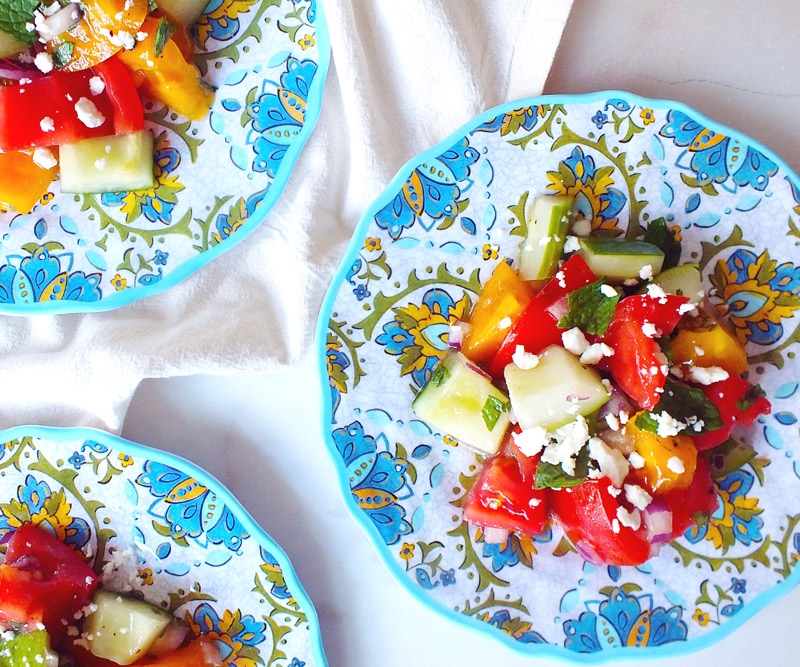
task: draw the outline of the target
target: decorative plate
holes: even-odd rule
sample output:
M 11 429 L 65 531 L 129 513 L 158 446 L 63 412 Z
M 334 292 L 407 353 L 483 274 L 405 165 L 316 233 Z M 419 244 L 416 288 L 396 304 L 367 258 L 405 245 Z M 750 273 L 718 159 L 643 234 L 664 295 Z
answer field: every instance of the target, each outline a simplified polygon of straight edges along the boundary
M 259 528 L 234 497 L 208 474 L 184 460 L 93 429 L 73 428 L 17 427 L 0 434 L 0 537 L 27 521 L 43 525 L 93 559 L 98 573 L 110 562 L 101 578 L 105 586 L 118 591 L 134 590 L 187 621 L 194 633 L 214 637 L 227 667 L 322 667 L 326 666 L 316 614 L 282 549 Z
M 533 98 L 490 110 L 405 166 L 364 215 L 323 307 L 317 333 L 327 447 L 335 463 L 345 501 L 398 581 L 427 607 L 528 654 L 586 662 L 680 655 L 721 639 L 760 608 L 797 584 L 800 546 L 800 456 L 797 433 L 799 363 L 793 346 L 800 338 L 800 181 L 779 158 L 753 141 L 673 102 L 642 99 L 620 91 L 580 96 Z M 460 506 L 482 467 L 475 453 L 417 419 L 409 404 L 446 348 L 449 322 L 462 318 L 497 263 L 518 253 L 525 201 L 539 193 L 570 193 L 595 227 L 622 237 L 636 237 L 647 220 L 663 216 L 680 229 L 686 261 L 697 261 L 715 301 L 729 307 L 731 324 L 750 355 L 750 376 L 763 386 L 774 410 L 748 433 L 760 457 L 718 483 L 720 508 L 705 527 L 687 532 L 640 568 L 590 566 L 565 543 L 558 528 L 536 538 L 512 536 L 502 545 L 484 543 L 480 534 L 461 520 Z
M 28 215 L 0 213 L 0 313 L 21 314 L 99 311 L 115 308 L 172 286 L 242 239 L 263 220 L 280 194 L 317 119 L 331 51 L 321 4 L 314 0 L 212 0 L 197 25 L 198 54 L 194 57 L 204 80 L 217 89 L 212 110 L 202 122 L 191 122 L 156 103 L 145 104 L 146 126 L 154 132 L 156 148 L 156 188 L 146 191 L 92 195 L 61 195 L 57 181 Z

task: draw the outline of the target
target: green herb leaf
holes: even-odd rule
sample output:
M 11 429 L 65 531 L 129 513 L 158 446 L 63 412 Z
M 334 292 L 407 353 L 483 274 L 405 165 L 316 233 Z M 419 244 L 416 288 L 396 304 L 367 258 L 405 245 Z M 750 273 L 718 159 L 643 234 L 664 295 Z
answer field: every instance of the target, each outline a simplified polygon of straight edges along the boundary
M 701 390 L 667 379 L 660 400 L 652 411 L 643 413 L 638 416 L 635 423 L 639 429 L 657 433 L 658 423 L 653 415 L 659 415 L 664 411 L 677 420 L 689 425 L 681 430 L 679 434 L 684 435 L 694 435 L 721 428 L 723 424 L 718 409 L 705 395 Z M 697 432 L 689 422 L 696 419 L 703 422 L 702 428 Z
M 167 42 L 176 31 L 176 27 L 171 24 L 166 19 L 162 17 L 159 22 L 154 40 L 154 52 L 156 56 L 160 56 Z
M 593 283 L 580 288 L 568 294 L 567 299 L 569 311 L 557 324 L 558 328 L 567 329 L 577 326 L 589 335 L 601 335 L 605 333 L 612 320 L 616 306 L 620 296 L 617 290 L 615 296 L 606 296 L 603 292 L 604 279 L 599 279 Z
M 481 412 L 484 422 L 488 430 L 492 431 L 496 425 L 499 418 L 502 413 L 510 411 L 510 403 L 502 401 L 496 397 L 492 396 L 489 396 L 484 405 Z
M 553 464 L 540 460 L 537 465 L 534 487 L 535 489 L 554 488 L 561 488 L 575 486 L 583 482 L 588 478 L 590 458 L 588 449 L 585 445 L 577 454 L 575 460 L 575 471 L 573 475 L 567 474 L 563 469 L 560 464 Z
M 429 381 L 435 388 L 441 386 L 444 381 L 450 377 L 450 372 L 444 364 L 441 364 L 434 369 L 434 370 Z
M 674 354 L 671 347 L 670 340 L 668 337 L 663 337 L 656 339 L 658 344 L 662 353 L 663 353 L 666 358 L 669 365 L 672 365 L 674 362 Z
M 719 480 L 742 467 L 754 459 L 758 453 L 751 444 L 739 442 L 733 438 L 730 438 L 723 443 L 714 448 L 703 453 L 709 464 L 712 479 Z
M 650 222 L 645 232 L 643 240 L 656 246 L 664 252 L 664 260 L 661 271 L 677 266 L 680 262 L 681 252 L 681 243 L 675 238 L 675 234 L 668 226 L 665 218 L 659 218 Z
M 740 400 L 736 404 L 736 408 L 741 412 L 745 412 L 749 409 L 761 398 L 765 398 L 766 394 L 762 388 L 757 384 L 750 386 Z
M 52 52 L 52 56 L 54 67 L 57 69 L 63 69 L 72 59 L 74 51 L 74 43 L 68 41 L 64 41 L 55 48 Z
M 39 6 L 39 0 L 3 0 L 0 4 L 0 32 L 6 33 L 20 42 L 26 45 L 30 45 L 36 36 L 36 32 L 27 30 L 26 25 L 34 23 L 34 10 Z

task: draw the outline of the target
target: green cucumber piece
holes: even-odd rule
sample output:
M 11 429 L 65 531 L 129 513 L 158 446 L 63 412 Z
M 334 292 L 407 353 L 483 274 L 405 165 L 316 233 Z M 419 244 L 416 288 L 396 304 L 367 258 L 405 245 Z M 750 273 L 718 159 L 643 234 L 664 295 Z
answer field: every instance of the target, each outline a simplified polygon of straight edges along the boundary
M 59 158 L 61 192 L 73 194 L 94 194 L 99 193 L 133 191 L 153 188 L 155 184 L 153 168 L 153 136 L 147 129 L 130 134 L 87 139 L 78 142 L 61 146 Z
M 661 287 L 665 293 L 680 296 L 686 296 L 693 302 L 698 302 L 703 293 L 702 280 L 699 265 L 695 263 L 686 263 L 666 270 L 658 274 L 651 282 Z
M 521 246 L 519 265 L 519 276 L 525 280 L 541 280 L 550 278 L 556 273 L 559 261 L 562 257 L 567 234 L 572 216 L 573 198 L 565 196 L 540 196 L 529 202 L 526 207 L 527 235 Z
M 171 614 L 149 603 L 110 591 L 101 589 L 96 591 L 92 601 L 98 608 L 86 617 L 83 629 L 89 645 L 89 649 L 95 656 L 113 661 L 121 665 L 128 665 L 145 655 L 152 644 L 163 632 L 172 620 Z
M 728 440 L 714 448 L 705 452 L 710 468 L 712 479 L 719 480 L 742 467 L 751 461 L 756 457 L 757 453 L 755 449 L 751 444 L 740 442 L 730 437 Z
M 0 633 L 0 667 L 58 667 L 58 656 L 49 649 L 49 637 L 46 630 L 36 630 L 25 632 L 16 632 L 12 630 L 6 630 Z
M 619 283 L 631 279 L 640 279 L 642 271 L 649 265 L 651 267 L 649 271 L 650 277 L 658 274 L 663 264 L 664 258 L 664 253 L 654 245 L 641 241 L 598 238 L 579 239 L 580 246 L 579 253 L 593 272 L 597 275 L 605 278 L 610 282 Z
M 555 345 L 548 348 L 540 355 L 539 362 L 534 368 L 522 370 L 513 363 L 505 368 L 505 377 L 513 410 L 519 424 L 524 430 L 538 425 L 549 431 L 575 420 L 578 415 L 587 416 L 594 412 L 609 399 L 609 393 L 597 371 L 580 363 L 578 358 L 560 346 Z
M 190 27 L 196 23 L 209 3 L 209 0 L 156 0 L 156 3 L 170 19 L 186 27 Z
M 491 455 L 498 451 L 510 421 L 508 397 L 501 391 L 460 352 L 450 351 L 434 370 L 430 380 L 417 395 L 412 405 L 416 414 L 430 425 L 478 451 Z

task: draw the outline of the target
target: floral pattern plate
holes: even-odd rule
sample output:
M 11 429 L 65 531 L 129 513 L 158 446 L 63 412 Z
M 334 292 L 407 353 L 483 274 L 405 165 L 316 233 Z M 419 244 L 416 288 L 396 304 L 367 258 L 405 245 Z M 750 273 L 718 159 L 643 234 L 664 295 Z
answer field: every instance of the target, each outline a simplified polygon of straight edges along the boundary
M 194 56 L 204 81 L 217 88 L 212 111 L 203 121 L 191 122 L 157 103 L 145 104 L 146 126 L 154 132 L 156 185 L 153 190 L 92 195 L 61 195 L 57 181 L 28 215 L 0 212 L 0 312 L 11 314 L 82 312 L 112 309 L 174 285 L 243 238 L 261 222 L 277 200 L 318 117 L 330 52 L 322 6 L 315 0 L 211 0 L 197 26 L 198 53 Z
M 522 100 L 486 112 L 439 145 L 409 162 L 364 215 L 323 307 L 319 322 L 318 345 L 326 439 L 346 502 L 399 582 L 426 606 L 527 654 L 596 663 L 626 657 L 664 657 L 696 650 L 722 638 L 760 608 L 797 584 L 800 546 L 800 451 L 797 434 L 800 365 L 794 345 L 800 338 L 800 181 L 777 156 L 744 136 L 673 102 L 642 99 L 622 92 Z M 750 358 L 750 376 L 765 389 L 774 409 L 746 435 L 758 448 L 758 459 L 718 482 L 719 509 L 706 526 L 686 533 L 641 567 L 598 567 L 588 564 L 564 541 L 558 528 L 535 538 L 512 536 L 502 545 L 484 543 L 481 532 L 462 522 L 460 508 L 482 465 L 476 454 L 417 419 L 409 404 L 446 348 L 449 323 L 462 317 L 499 260 L 515 257 L 525 228 L 523 213 L 526 200 L 539 193 L 570 193 L 596 228 L 621 237 L 636 237 L 651 218 L 666 217 L 683 238 L 684 260 L 698 262 L 715 303 L 728 306 L 731 321 Z
M 226 667 L 322 667 L 326 666 L 316 614 L 282 549 L 258 527 L 233 496 L 208 474 L 178 457 L 156 451 L 94 429 L 78 428 L 19 427 L 0 433 L 0 538 L 23 523 L 39 524 L 88 556 L 107 587 L 119 591 L 130 591 L 186 620 L 193 633 L 211 635 L 219 647 Z

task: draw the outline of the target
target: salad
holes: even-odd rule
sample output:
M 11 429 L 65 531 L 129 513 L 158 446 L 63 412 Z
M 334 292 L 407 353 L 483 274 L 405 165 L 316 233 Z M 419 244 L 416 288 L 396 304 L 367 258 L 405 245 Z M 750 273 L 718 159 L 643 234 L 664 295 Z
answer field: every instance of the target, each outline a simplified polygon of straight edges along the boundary
M 527 228 L 516 262 L 501 261 L 485 285 L 466 322 L 455 322 L 449 332 L 450 348 L 412 404 L 416 413 L 429 424 L 488 457 L 464 503 L 463 519 L 481 528 L 486 542 L 505 542 L 510 531 L 538 536 L 554 522 L 584 559 L 597 564 L 638 565 L 658 554 L 662 545 L 707 520 L 719 505 L 714 482 L 756 457 L 755 449 L 736 434 L 771 409 L 762 389 L 745 378 L 748 366 L 745 350 L 705 298 L 698 265 L 680 262 L 681 242 L 663 218 L 651 221 L 640 240 L 623 240 L 593 235 L 590 221 L 574 216 L 570 197 L 542 196 L 527 203 Z
M 135 665 L 139 667 L 211 667 L 223 664 L 214 641 L 202 636 L 192 639 L 188 626 L 164 610 L 138 598 L 99 587 L 99 578 L 80 553 L 43 529 L 32 524 L 24 524 L 13 532 L 6 543 L 5 561 L 0 567 L 0 666 L 15 667 L 73 665 L 77 667 L 112 667 L 116 665 Z M 104 568 L 112 569 L 122 564 L 111 560 Z
M 209 111 L 215 93 L 201 80 L 192 59 L 194 49 L 190 31 L 209 0 L 4 0 L 0 13 L 0 170 L 5 175 L 0 184 L 0 210 L 29 213 L 57 177 L 62 192 L 74 194 L 133 191 L 154 188 L 153 135 L 144 126 L 143 99 L 157 101 L 191 120 L 201 120 Z

